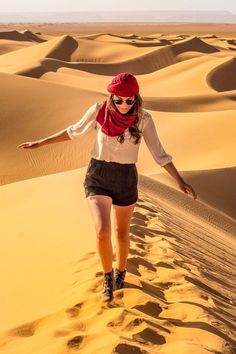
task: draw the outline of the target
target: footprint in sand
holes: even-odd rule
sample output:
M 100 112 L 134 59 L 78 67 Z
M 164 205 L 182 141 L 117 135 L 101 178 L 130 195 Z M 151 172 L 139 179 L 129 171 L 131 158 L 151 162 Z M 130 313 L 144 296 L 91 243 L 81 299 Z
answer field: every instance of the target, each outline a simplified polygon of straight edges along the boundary
M 147 254 L 146 253 L 145 251 L 140 251 L 142 250 L 137 249 L 136 244 L 134 248 L 130 247 L 129 250 L 129 254 L 132 255 L 143 257 Z
M 67 342 L 67 347 L 71 349 L 71 348 L 76 349 L 78 349 L 80 346 L 84 338 L 84 336 L 76 336 L 74 337 Z
M 54 330 L 53 336 L 56 337 L 63 337 L 68 336 L 71 332 L 68 330 L 56 330 L 55 332 Z
M 156 272 L 156 269 L 153 264 L 145 259 L 138 256 L 130 258 L 128 258 L 127 265 L 127 270 L 134 274 L 139 276 L 141 275 L 139 270 L 140 266 L 141 265 L 151 271 Z
M 74 306 L 70 308 L 66 309 L 66 312 L 70 318 L 74 318 L 77 317 L 81 309 L 82 305 L 82 303 L 79 303 Z
M 158 318 L 159 314 L 163 311 L 162 310 L 161 306 L 157 303 L 151 301 L 149 301 L 144 304 L 145 305 L 137 305 L 132 308 L 136 309 L 141 312 L 149 316 L 156 318 Z
M 36 324 L 34 323 L 28 323 L 17 327 L 11 330 L 10 330 L 9 334 L 13 336 L 25 337 L 29 337 L 34 335 L 35 333 L 36 328 Z
M 126 353 L 133 354 L 146 354 L 148 353 L 144 350 L 136 346 L 127 344 L 125 343 L 120 343 L 122 344 L 118 344 L 112 352 L 111 354 L 128 354 Z
M 158 345 L 162 345 L 166 343 L 165 337 L 161 335 L 160 336 L 157 332 L 150 328 L 145 328 L 145 329 L 133 335 L 132 338 L 136 341 L 137 341 L 146 345 L 148 344 L 153 345 L 151 344 Z

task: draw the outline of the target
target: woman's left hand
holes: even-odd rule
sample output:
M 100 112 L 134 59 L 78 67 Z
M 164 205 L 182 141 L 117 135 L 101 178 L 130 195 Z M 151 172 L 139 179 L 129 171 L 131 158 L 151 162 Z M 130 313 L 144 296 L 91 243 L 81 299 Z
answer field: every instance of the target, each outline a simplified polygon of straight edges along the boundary
M 178 184 L 181 190 L 186 194 L 191 194 L 193 196 L 194 200 L 197 199 L 197 195 L 193 188 L 183 180 L 179 181 L 178 180 Z

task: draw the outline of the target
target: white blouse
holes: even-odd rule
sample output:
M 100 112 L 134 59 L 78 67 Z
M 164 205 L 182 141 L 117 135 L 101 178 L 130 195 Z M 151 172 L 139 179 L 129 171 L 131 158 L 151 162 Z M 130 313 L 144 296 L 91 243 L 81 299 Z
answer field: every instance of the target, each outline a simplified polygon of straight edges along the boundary
M 67 127 L 67 133 L 71 140 L 72 139 L 89 133 L 94 132 L 94 144 L 90 153 L 91 157 L 100 160 L 104 160 L 108 162 L 116 162 L 124 164 L 127 163 L 136 163 L 138 159 L 138 153 L 140 145 L 142 139 L 140 139 L 139 143 L 135 144 L 133 139 L 128 129 L 125 130 L 124 135 L 124 140 L 121 144 L 117 139 L 117 137 L 108 136 L 102 132 L 100 123 L 95 120 L 98 111 L 100 107 L 101 103 L 97 103 L 90 107 L 81 119 L 75 123 Z M 166 153 L 159 139 L 151 114 L 143 109 L 141 118 L 138 126 L 141 133 L 141 137 L 143 136 L 146 144 L 156 162 L 162 167 L 172 161 L 172 156 Z

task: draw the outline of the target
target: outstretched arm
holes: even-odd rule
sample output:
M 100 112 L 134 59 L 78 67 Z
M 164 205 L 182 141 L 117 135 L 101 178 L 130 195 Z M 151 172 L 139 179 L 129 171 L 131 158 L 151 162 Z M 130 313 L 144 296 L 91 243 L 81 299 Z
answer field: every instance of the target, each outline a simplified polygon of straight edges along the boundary
M 23 143 L 17 146 L 18 148 L 22 147 L 23 148 L 36 148 L 40 146 L 49 144 L 63 141 L 68 140 L 70 140 L 70 138 L 67 132 L 67 129 L 65 129 L 61 131 L 54 134 L 50 136 L 36 141 L 28 142 Z
M 36 148 L 40 146 L 49 144 L 54 143 L 70 140 L 76 137 L 87 133 L 95 127 L 95 122 L 96 112 L 98 107 L 97 104 L 95 104 L 89 108 L 81 119 L 74 124 L 70 125 L 65 129 L 54 134 L 50 136 L 36 141 L 28 142 L 23 143 L 17 146 L 19 149 L 19 147 L 28 148 Z

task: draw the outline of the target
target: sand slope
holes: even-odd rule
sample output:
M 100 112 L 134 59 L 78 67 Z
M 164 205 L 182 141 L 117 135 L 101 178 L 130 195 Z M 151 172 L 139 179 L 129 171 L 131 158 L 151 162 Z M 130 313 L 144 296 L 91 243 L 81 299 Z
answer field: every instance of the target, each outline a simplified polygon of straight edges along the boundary
M 206 204 L 231 217 L 236 220 L 236 213 L 235 204 L 236 192 L 233 187 L 236 176 L 236 167 L 227 167 L 229 168 L 216 169 L 189 171 L 183 171 L 182 174 L 184 179 L 188 180 L 191 185 L 197 185 L 198 193 L 198 198 Z M 168 185 L 178 190 L 177 186 L 172 178 L 168 175 L 164 173 L 150 175 L 159 181 Z
M 0 103 L 1 107 L 0 126 L 0 224 L 1 292 L 0 317 L 0 353 L 8 354 L 121 353 L 203 354 L 214 353 L 233 354 L 236 348 L 235 236 L 236 232 L 235 211 L 235 156 L 236 110 L 235 57 L 236 39 L 216 36 L 208 32 L 204 35 L 168 34 L 157 33 L 142 35 L 130 32 L 122 35 L 106 32 L 89 34 L 71 33 L 54 35 L 50 32 L 42 34 L 26 29 L 22 31 L 8 29 L 0 33 Z M 28 150 L 17 149 L 18 144 L 48 136 L 65 128 L 80 119 L 89 106 L 108 97 L 106 88 L 112 76 L 123 70 L 131 71 L 139 81 L 145 108 L 152 114 L 159 136 L 165 148 L 173 157 L 174 164 L 187 183 L 191 184 L 199 195 L 196 201 L 180 191 L 174 179 L 155 163 L 146 145 L 142 142 L 137 166 L 139 173 L 139 199 L 132 219 L 130 233 L 130 247 L 125 288 L 115 292 L 115 299 L 109 304 L 101 303 L 102 269 L 96 250 L 94 226 L 89 214 L 83 189 L 83 181 L 95 133 L 75 140 Z M 116 258 L 113 238 L 114 263 Z
M 29 218 L 30 222 L 12 230 L 12 237 L 6 242 L 5 251 L 1 256 L 6 266 L 10 261 L 12 271 L 17 268 L 18 278 L 13 284 L 18 294 L 17 299 L 9 297 L 13 292 L 9 283 L 5 280 L 2 300 L 6 299 L 5 310 L 2 314 L 3 323 L 0 340 L 0 352 L 11 353 L 16 348 L 21 352 L 65 353 L 75 350 L 103 353 L 119 352 L 170 353 L 175 349 L 179 353 L 206 353 L 210 350 L 225 353 L 233 353 L 232 349 L 234 345 L 235 303 L 234 280 L 233 265 L 235 261 L 235 253 L 232 248 L 233 242 L 230 236 L 210 228 L 207 220 L 192 218 L 191 212 L 176 210 L 161 197 L 166 194 L 174 197 L 163 184 L 166 193 L 160 194 L 159 185 L 147 183 L 146 179 L 140 181 L 140 196 L 131 224 L 131 244 L 126 285 L 124 289 L 116 291 L 114 301 L 107 305 L 100 301 L 100 293 L 102 278 L 99 261 L 94 251 L 92 226 L 82 193 L 82 186 L 77 184 L 77 180 L 82 178 L 85 170 L 67 172 L 4 186 L 1 190 L 1 200 L 6 201 L 4 219 L 7 220 L 7 212 L 17 221 L 20 210 L 21 219 Z M 34 230 L 36 214 L 42 226 Z M 5 258 L 11 243 L 12 260 Z M 12 210 L 11 205 L 17 199 L 22 201 Z M 52 213 L 48 214 L 44 207 L 46 201 Z M 86 242 L 81 249 L 81 241 L 86 236 Z M 34 208 L 30 207 L 32 198 L 35 203 Z M 0 226 L 7 227 L 7 223 L 2 222 Z M 17 256 L 17 252 L 21 252 L 21 260 Z M 227 253 L 227 267 L 224 261 Z M 23 292 L 27 285 L 27 295 Z M 21 247 L 27 243 L 28 248 Z M 83 220 L 79 217 L 83 212 Z M 23 282 L 25 287 L 19 288 Z
M 25 48 L 5 54 L 0 57 L 0 71 L 8 73 L 17 73 L 19 74 L 25 70 L 30 68 L 30 70 L 40 68 L 40 60 L 47 57 L 60 59 L 61 60 L 70 60 L 71 54 L 78 45 L 76 41 L 71 37 L 66 35 L 58 38 L 52 39 L 43 43 Z

